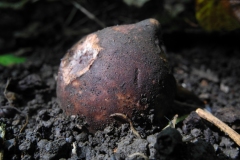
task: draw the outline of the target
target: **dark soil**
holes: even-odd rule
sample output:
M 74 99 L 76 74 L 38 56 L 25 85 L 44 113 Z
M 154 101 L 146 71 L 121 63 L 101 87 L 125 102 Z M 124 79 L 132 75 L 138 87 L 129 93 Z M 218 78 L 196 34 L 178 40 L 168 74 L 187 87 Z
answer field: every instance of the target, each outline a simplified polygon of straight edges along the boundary
M 168 120 L 164 120 L 162 125 L 151 125 L 151 116 L 148 116 L 148 122 L 144 123 L 136 117 L 132 119 L 134 126 L 143 138 L 137 138 L 132 132 L 128 123 L 124 123 L 119 125 L 115 123 L 101 131 L 91 134 L 86 131 L 84 120 L 75 115 L 66 116 L 58 104 L 56 96 L 56 80 L 60 59 L 71 45 L 85 34 L 100 29 L 97 25 L 82 15 L 78 20 L 84 17 L 83 22 L 84 26 L 80 24 L 72 24 L 68 27 L 61 29 L 55 26 L 63 26 L 62 21 L 71 11 L 69 4 L 51 3 L 52 10 L 45 14 L 36 14 L 48 5 L 40 2 L 30 5 L 25 11 L 4 10 L 5 25 L 1 24 L 1 29 L 9 33 L 10 39 L 2 32 L 1 44 L 5 44 L 0 47 L 1 52 L 7 52 L 22 48 L 31 46 L 31 50 L 24 54 L 28 59 L 26 63 L 7 67 L 0 66 L 0 123 L 6 125 L 6 133 L 5 140 L 0 139 L 0 147 L 4 152 L 4 159 L 45 159 L 90 159 L 109 159 L 113 160 L 128 159 L 145 159 L 143 158 L 166 160 L 200 160 L 225 159 L 234 160 L 240 158 L 239 147 L 232 139 L 212 124 L 202 119 L 194 112 L 189 113 L 186 119 L 176 125 L 176 129 L 169 128 L 162 131 L 162 126 L 168 125 Z M 207 34 L 202 31 L 187 33 L 183 31 L 165 32 L 163 26 L 163 46 L 167 54 L 174 75 L 179 84 L 198 95 L 204 102 L 207 109 L 239 133 L 240 129 L 240 50 L 238 42 L 239 32 Z M 30 10 L 33 14 L 28 16 L 36 16 L 40 22 L 47 21 L 40 24 L 46 27 L 30 38 L 14 37 L 12 33 L 18 27 L 23 28 L 26 21 L 26 10 L 30 7 L 35 7 Z M 117 19 L 115 15 L 120 14 L 115 11 L 117 4 L 112 4 L 105 13 L 95 13 L 108 25 L 119 23 L 133 23 L 141 19 L 147 18 L 148 15 L 136 14 L 131 13 L 129 18 L 124 19 L 124 17 Z M 79 25 L 80 34 L 69 35 L 63 34 L 64 29 L 77 30 L 75 25 Z M 165 114 L 167 118 L 171 119 L 173 114 L 180 114 L 175 109 L 169 114 Z M 56 19 L 50 23 L 51 20 L 45 19 L 47 16 L 58 15 Z M 7 28 L 6 25 L 13 24 L 15 18 L 19 21 L 11 28 Z M 113 20 L 111 21 L 105 16 L 112 12 Z M 28 118 L 28 122 L 25 128 L 20 132 L 26 121 L 26 114 Z M 111 2 L 98 4 L 103 7 Z M 121 10 L 122 15 L 126 15 L 125 10 Z M 6 87 L 7 81 L 11 77 L 10 83 Z M 127 7 L 118 2 L 122 8 Z M 66 12 L 61 12 L 65 6 Z M 133 11 L 129 7 L 127 12 Z M 152 6 L 148 5 L 143 10 Z M 52 28 L 47 28 L 52 23 Z M 7 24 L 7 20 L 12 21 Z M 6 97 L 6 93 L 11 96 Z

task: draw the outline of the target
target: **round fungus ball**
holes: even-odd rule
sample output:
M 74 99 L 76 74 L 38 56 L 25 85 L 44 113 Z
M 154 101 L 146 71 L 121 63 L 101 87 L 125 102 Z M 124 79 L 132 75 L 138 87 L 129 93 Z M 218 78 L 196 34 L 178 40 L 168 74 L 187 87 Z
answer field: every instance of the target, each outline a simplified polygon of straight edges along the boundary
M 106 28 L 88 35 L 83 38 L 72 47 L 65 55 L 61 62 L 58 74 L 57 87 L 57 95 L 61 107 L 67 115 L 78 115 L 85 118 L 88 124 L 88 129 L 92 132 L 103 128 L 114 121 L 109 115 L 116 113 L 121 113 L 127 115 L 130 119 L 135 112 L 146 113 L 153 108 L 157 118 L 165 113 L 173 101 L 176 88 L 176 83 L 174 78 L 170 71 L 169 65 L 164 53 L 160 47 L 160 25 L 158 21 L 154 19 L 148 19 L 135 24 L 114 26 Z

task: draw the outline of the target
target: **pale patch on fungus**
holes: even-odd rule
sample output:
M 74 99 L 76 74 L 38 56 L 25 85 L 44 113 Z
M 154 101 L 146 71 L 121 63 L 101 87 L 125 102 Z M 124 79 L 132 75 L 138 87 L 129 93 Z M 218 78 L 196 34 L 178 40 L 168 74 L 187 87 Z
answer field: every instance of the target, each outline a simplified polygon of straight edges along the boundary
M 75 80 L 75 81 L 72 82 L 72 85 L 76 88 L 80 86 L 80 82 Z
M 155 19 L 151 19 L 153 18 L 149 19 L 150 23 L 151 23 L 156 26 L 160 26 L 160 23 Z
M 124 25 L 124 27 L 122 26 L 115 26 L 111 28 L 114 30 L 120 32 L 124 34 L 128 34 L 133 28 L 136 28 L 135 25 Z
M 84 74 L 90 69 L 94 62 L 97 58 L 97 56 L 102 49 L 103 48 L 98 45 L 99 40 L 96 34 L 91 34 L 87 36 L 83 42 L 81 41 L 74 45 L 73 47 L 62 60 L 61 66 L 63 80 L 65 84 L 68 84 L 77 78 L 82 76 Z

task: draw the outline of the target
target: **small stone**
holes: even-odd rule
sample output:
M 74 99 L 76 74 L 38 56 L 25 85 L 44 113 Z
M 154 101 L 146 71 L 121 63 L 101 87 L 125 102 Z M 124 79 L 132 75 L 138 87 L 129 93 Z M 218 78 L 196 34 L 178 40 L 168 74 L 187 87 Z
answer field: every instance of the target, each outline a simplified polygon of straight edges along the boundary
M 37 146 L 41 149 L 43 149 L 46 145 L 48 142 L 48 140 L 44 139 L 40 140 L 37 144 Z
M 233 143 L 233 142 L 229 140 L 231 139 L 224 137 L 222 137 L 220 144 L 220 146 L 225 147 L 229 147 L 234 144 Z
M 114 131 L 114 127 L 113 126 L 109 126 L 104 129 L 104 133 L 109 134 L 110 134 Z
M 191 130 L 191 132 L 192 136 L 196 138 L 196 137 L 200 136 L 201 132 L 200 130 L 195 128 L 196 129 Z
M 22 151 L 26 151 L 30 149 L 31 147 L 31 142 L 27 141 L 24 141 L 23 143 L 19 145 L 19 150 Z
M 73 136 L 69 136 L 71 137 L 66 138 L 66 142 L 71 143 L 73 142 Z
M 12 123 L 13 126 L 18 125 L 20 121 L 20 119 L 16 119 L 18 120 L 14 120 Z
M 85 133 L 83 132 L 81 133 L 75 137 L 76 141 L 79 141 L 84 142 L 88 139 L 88 135 Z

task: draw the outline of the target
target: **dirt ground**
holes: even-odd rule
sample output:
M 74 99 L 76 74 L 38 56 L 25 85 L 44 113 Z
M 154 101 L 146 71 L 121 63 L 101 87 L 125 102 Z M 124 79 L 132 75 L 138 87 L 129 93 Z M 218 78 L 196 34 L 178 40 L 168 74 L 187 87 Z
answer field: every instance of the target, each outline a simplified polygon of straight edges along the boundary
M 58 104 L 56 96 L 56 80 L 60 61 L 67 49 L 84 35 L 101 28 L 95 23 L 89 20 L 84 15 L 80 16 L 81 21 L 73 20 L 69 23 L 69 27 L 63 26 L 63 21 L 72 10 L 71 5 L 63 3 L 39 3 L 28 5 L 26 10 L 17 11 L 7 10 L 0 11 L 5 19 L 5 23 L 1 22 L 0 27 L 5 33 L 1 32 L 0 49 L 2 53 L 30 47 L 22 56 L 27 57 L 27 61 L 23 64 L 14 65 L 9 67 L 0 66 L 0 123 L 6 125 L 6 133 L 5 140 L 0 139 L 0 148 L 4 153 L 4 160 L 12 159 L 16 160 L 45 159 L 43 160 L 64 159 L 74 160 L 81 159 L 109 159 L 114 160 L 129 159 L 190 160 L 194 159 L 199 160 L 225 159 L 236 160 L 240 158 L 239 147 L 230 137 L 212 124 L 202 119 L 194 112 L 185 112 L 188 116 L 173 129 L 169 128 L 161 132 L 162 128 L 168 124 L 168 120 L 164 118 L 163 123 L 159 125 L 151 124 L 151 112 L 147 117 L 147 122 L 136 117 L 132 119 L 133 124 L 141 138 L 136 137 L 132 131 L 129 123 L 120 124 L 115 123 L 107 127 L 102 131 L 98 131 L 94 134 L 88 133 L 85 128 L 85 121 L 76 115 L 66 116 Z M 195 30 L 188 32 L 180 30 L 172 32 L 163 29 L 162 33 L 163 46 L 172 69 L 173 74 L 179 84 L 196 94 L 204 103 L 206 108 L 214 115 L 226 123 L 240 134 L 240 52 L 239 41 L 240 32 L 236 31 L 229 33 L 214 33 L 210 34 Z M 116 17 L 116 6 L 121 4 L 125 7 L 122 3 L 109 5 L 107 2 L 99 4 L 99 8 L 109 6 L 105 13 L 94 12 L 108 25 L 134 23 L 139 20 L 147 18 L 153 13 L 142 15 L 128 8 L 127 13 L 122 10 L 123 16 Z M 35 17 L 36 23 L 38 33 L 30 33 L 23 28 L 32 25 Z M 165 115 L 170 120 L 174 114 L 179 114 L 182 108 Z M 16 28 L 20 28 L 21 32 L 20 37 L 16 37 Z M 53 15 L 57 16 L 50 24 Z M 44 7 L 47 13 L 41 13 Z M 23 129 L 23 127 L 27 120 L 28 122 Z M 112 14 L 104 18 L 108 13 Z M 10 78 L 9 85 L 6 84 Z

